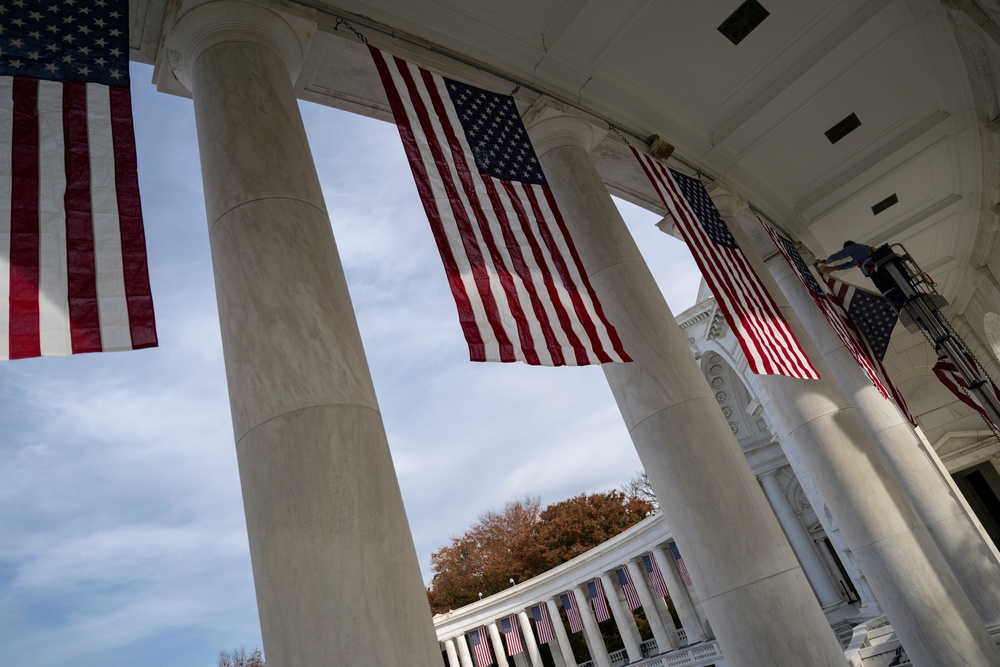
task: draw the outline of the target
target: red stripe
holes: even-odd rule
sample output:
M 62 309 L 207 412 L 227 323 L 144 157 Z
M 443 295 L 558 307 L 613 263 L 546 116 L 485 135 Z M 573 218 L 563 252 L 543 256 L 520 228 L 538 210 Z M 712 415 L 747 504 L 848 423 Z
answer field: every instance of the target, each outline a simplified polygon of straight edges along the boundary
M 155 347 L 157 342 L 153 304 L 149 279 L 145 239 L 138 184 L 136 154 L 130 94 L 130 90 L 125 87 L 110 86 L 109 90 L 115 166 L 115 174 L 126 300 L 128 309 L 132 349 Z
M 38 80 L 15 76 L 13 83 L 11 214 L 9 323 L 9 358 L 14 359 L 40 356 L 39 315 L 39 177 Z
M 82 82 L 68 82 L 63 85 L 63 120 L 65 151 L 66 190 L 64 195 L 66 220 L 69 318 L 72 348 L 73 353 L 94 352 L 102 350 L 96 277 L 96 267 L 91 194 L 91 180 L 86 91 L 87 84 Z

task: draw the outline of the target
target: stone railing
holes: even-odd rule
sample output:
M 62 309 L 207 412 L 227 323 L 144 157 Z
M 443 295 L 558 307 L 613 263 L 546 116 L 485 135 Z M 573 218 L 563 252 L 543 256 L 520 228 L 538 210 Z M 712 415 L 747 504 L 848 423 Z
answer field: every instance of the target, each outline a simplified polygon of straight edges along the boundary
M 630 667 L 702 667 L 719 662 L 724 658 L 716 640 L 712 639 L 692 646 L 684 647 L 661 654 L 652 656 L 633 663 L 628 663 Z M 625 650 L 613 652 L 610 656 L 612 665 L 624 665 L 626 659 Z M 588 661 L 577 665 L 577 667 L 594 667 L 593 661 Z M 646 646 L 652 642 L 655 650 L 655 640 L 649 640 L 640 645 L 644 652 Z
M 624 665 L 628 663 L 628 659 L 627 652 L 624 648 L 620 650 L 616 651 L 609 654 L 610 664 L 615 667 L 619 665 Z
M 657 654 L 659 652 L 657 643 L 655 639 L 650 639 L 640 643 L 640 649 L 641 653 L 644 658 Z

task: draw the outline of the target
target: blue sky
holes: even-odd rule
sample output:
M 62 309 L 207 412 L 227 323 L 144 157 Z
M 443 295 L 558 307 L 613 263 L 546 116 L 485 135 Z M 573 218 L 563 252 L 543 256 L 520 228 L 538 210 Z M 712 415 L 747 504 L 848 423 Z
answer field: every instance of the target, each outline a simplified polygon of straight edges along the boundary
M 260 643 L 218 325 L 191 101 L 154 92 L 149 66 L 132 65 L 133 95 L 141 187 L 160 347 L 155 350 L 4 362 L 0 371 L 0 663 L 12 667 L 133 667 L 210 667 L 220 650 Z M 533 368 L 518 364 L 473 364 L 468 362 L 453 303 L 394 126 L 304 102 L 302 110 L 362 332 L 421 566 L 428 580 L 430 553 L 464 530 L 481 513 L 529 493 L 545 503 L 618 485 L 641 468 L 600 368 Z M 699 277 L 685 246 L 655 229 L 656 215 L 618 202 L 674 313 L 693 305 Z

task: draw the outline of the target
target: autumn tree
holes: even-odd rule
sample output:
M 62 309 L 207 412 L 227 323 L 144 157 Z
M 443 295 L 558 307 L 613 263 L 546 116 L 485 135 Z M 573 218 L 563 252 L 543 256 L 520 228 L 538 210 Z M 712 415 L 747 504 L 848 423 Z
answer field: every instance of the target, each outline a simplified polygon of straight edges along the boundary
M 544 572 L 600 544 L 645 518 L 656 508 L 645 499 L 614 491 L 582 495 L 540 509 L 540 499 L 530 497 L 507 504 L 502 512 L 487 512 L 465 533 L 432 555 L 431 565 L 434 576 L 427 595 L 436 614 L 460 607 L 509 587 L 511 579 L 520 582 Z
M 220 651 L 217 666 L 220 667 L 266 667 L 263 655 L 261 649 L 256 646 L 252 651 L 248 652 L 243 645 L 232 651 Z

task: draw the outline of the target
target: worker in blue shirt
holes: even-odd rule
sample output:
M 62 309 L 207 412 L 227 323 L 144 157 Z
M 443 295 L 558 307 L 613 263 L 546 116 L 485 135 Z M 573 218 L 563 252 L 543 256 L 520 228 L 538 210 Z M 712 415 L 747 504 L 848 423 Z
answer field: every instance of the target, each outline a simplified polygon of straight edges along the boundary
M 881 268 L 886 260 L 896 262 L 903 276 L 909 275 L 904 267 L 898 263 L 898 257 L 887 245 L 877 248 L 849 240 L 844 243 L 842 250 L 834 253 L 824 260 L 819 260 L 816 265 L 820 271 L 825 274 L 857 267 L 866 277 L 870 278 L 882 294 L 895 306 L 897 311 L 901 310 L 905 301 L 900 290 L 891 276 Z M 878 259 L 879 265 L 875 266 Z

